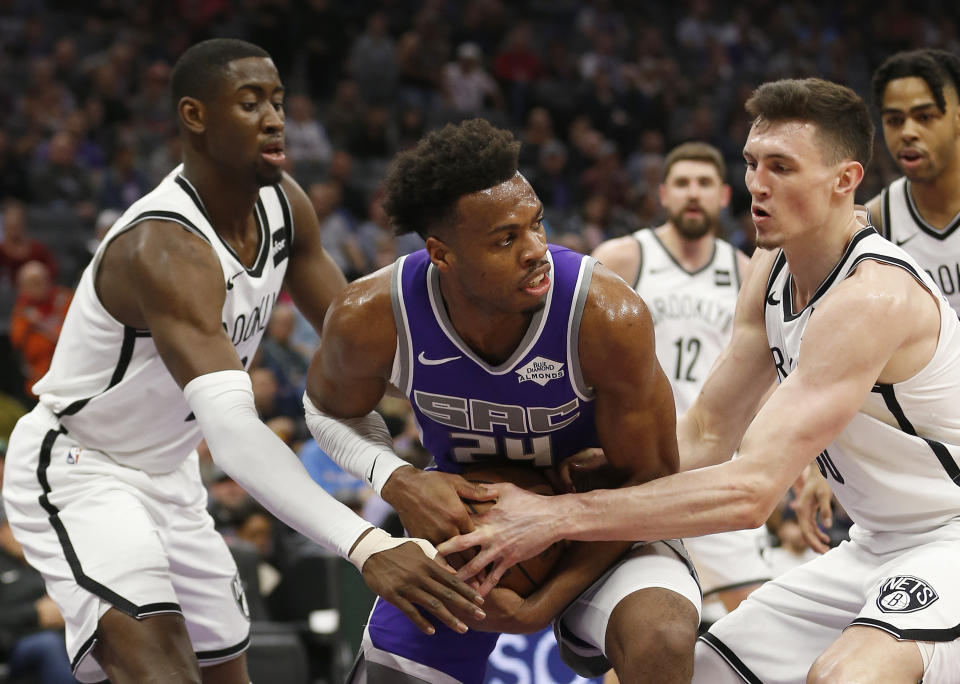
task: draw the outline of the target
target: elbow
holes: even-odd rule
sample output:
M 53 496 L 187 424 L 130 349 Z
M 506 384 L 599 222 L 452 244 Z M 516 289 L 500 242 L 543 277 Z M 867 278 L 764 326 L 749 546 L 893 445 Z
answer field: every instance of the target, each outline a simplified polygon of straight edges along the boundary
M 741 506 L 738 507 L 738 514 L 736 518 L 737 529 L 754 529 L 765 524 L 779 501 L 776 488 L 770 485 L 765 479 L 757 478 L 746 484 L 742 491 Z

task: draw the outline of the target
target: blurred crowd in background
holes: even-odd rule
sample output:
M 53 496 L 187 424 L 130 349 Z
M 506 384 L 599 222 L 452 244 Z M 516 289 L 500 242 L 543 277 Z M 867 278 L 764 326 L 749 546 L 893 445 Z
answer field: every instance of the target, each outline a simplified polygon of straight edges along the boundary
M 748 196 L 741 180 L 741 148 L 749 126 L 742 104 L 756 85 L 775 78 L 817 76 L 845 83 L 867 98 L 872 70 L 897 50 L 926 46 L 960 52 L 958 5 L 937 0 L 811 0 L 783 4 L 774 0 L 646 2 L 600 0 L 94 0 L 0 0 L 0 357 L 0 439 L 34 400 L 29 387 L 46 371 L 75 283 L 102 235 L 128 205 L 151 189 L 179 162 L 180 148 L 168 87 L 172 65 L 185 47 L 208 37 L 238 37 L 269 50 L 286 84 L 287 169 L 307 190 L 323 230 L 323 243 L 349 279 L 368 273 L 423 245 L 417 236 L 394 237 L 381 206 L 379 186 L 393 157 L 434 127 L 479 115 L 513 131 L 522 142 L 521 169 L 543 200 L 549 239 L 587 252 L 603 240 L 663 222 L 657 191 L 666 152 L 681 141 L 702 140 L 717 146 L 727 159 L 734 199 L 722 218 L 726 238 L 749 253 L 753 248 Z M 308 437 L 300 405 L 304 376 L 317 337 L 288 301 L 277 307 L 251 374 L 260 415 L 299 452 L 312 477 L 377 523 L 389 515 L 362 486 L 338 470 Z M 305 540 L 279 525 L 214 465 L 200 448 L 215 520 L 227 536 L 255 551 L 262 594 L 269 597 Z M 382 407 L 401 454 L 420 465 L 425 459 L 408 407 L 397 399 Z M 869 199 L 897 174 L 880 140 L 858 198 Z M 787 511 L 782 544 L 798 557 L 806 553 L 793 532 Z M 257 608 L 269 615 L 269 600 Z

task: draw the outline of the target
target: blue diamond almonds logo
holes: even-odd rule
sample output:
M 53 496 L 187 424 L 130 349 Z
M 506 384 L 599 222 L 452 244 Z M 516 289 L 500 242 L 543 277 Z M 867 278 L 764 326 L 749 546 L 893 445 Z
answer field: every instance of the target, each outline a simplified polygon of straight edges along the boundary
M 518 382 L 532 381 L 544 387 L 550 381 L 564 377 L 565 372 L 563 369 L 564 364 L 557 362 L 538 356 L 516 371 L 519 377 Z
M 927 607 L 939 598 L 938 594 L 931 586 L 921 579 L 911 576 L 895 576 L 884 580 L 880 588 L 880 592 L 877 601 L 877 606 L 883 613 L 908 613 L 917 611 Z

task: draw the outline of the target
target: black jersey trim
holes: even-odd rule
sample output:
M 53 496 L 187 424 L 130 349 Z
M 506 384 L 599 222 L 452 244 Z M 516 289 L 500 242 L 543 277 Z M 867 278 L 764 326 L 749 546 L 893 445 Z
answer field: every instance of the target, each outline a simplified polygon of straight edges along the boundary
M 643 272 L 644 253 L 643 244 L 636 232 L 633 237 L 638 249 L 638 263 L 635 276 L 633 280 L 633 289 L 638 291 L 640 286 L 641 279 Z
M 882 223 L 881 228 L 881 234 L 885 239 L 890 240 L 891 236 L 890 199 L 890 189 L 888 185 L 881 192 L 881 219 Z
M 698 638 L 712 648 L 743 680 L 749 684 L 763 684 L 762 680 L 754 674 L 732 650 L 717 637 L 709 631 L 704 633 Z
M 292 216 L 292 209 L 287 195 L 281 184 L 277 184 L 273 186 L 277 194 L 278 202 L 280 206 L 288 241 L 288 248 L 293 246 L 295 232 L 295 228 Z
M 65 526 L 59 516 L 59 510 L 50 500 L 51 489 L 47 475 L 47 470 L 50 464 L 53 446 L 59 436 L 68 432 L 62 427 L 49 430 L 42 441 L 37 465 L 37 478 L 43 492 L 38 498 L 40 505 L 48 514 L 48 519 L 56 534 L 66 560 L 77 583 L 80 587 L 93 594 L 130 616 L 138 619 L 160 613 L 182 613 L 180 606 L 175 603 L 154 603 L 141 606 L 123 597 L 85 574 Z
M 908 272 L 911 276 L 915 278 L 921 286 L 935 296 L 937 296 L 936 292 L 931 291 L 927 284 L 923 280 L 919 272 L 908 262 L 891 255 L 867 252 L 860 255 L 851 263 L 850 272 L 851 272 L 864 261 L 870 260 L 889 265 L 899 267 Z
M 789 322 L 799 317 L 809 308 L 817 303 L 818 299 L 825 295 L 828 290 L 832 286 L 847 263 L 856 246 L 863 240 L 872 235 L 879 235 L 873 226 L 868 226 L 859 230 L 851 239 L 844 251 L 843 255 L 803 308 L 797 312 L 793 312 L 792 281 L 792 274 L 788 275 L 785 283 L 783 295 L 784 299 L 783 303 L 784 321 Z
M 188 196 L 211 226 L 212 222 L 203 202 L 195 188 L 182 174 L 178 174 L 174 180 Z
M 896 392 L 894 386 L 890 384 L 878 384 L 873 388 L 876 392 L 880 393 L 889 411 L 893 415 L 902 431 L 910 435 L 919 437 L 914 427 L 906 415 L 896 396 Z M 955 485 L 960 486 L 960 468 L 944 444 L 924 437 L 920 437 L 931 449 L 951 480 Z
M 75 656 L 71 659 L 70 664 L 71 669 L 74 675 L 76 675 L 81 661 L 93 650 L 98 640 L 96 633 L 94 633 L 80 646 Z
M 960 624 L 949 628 L 937 629 L 901 629 L 888 623 L 871 618 L 863 617 L 858 617 L 850 623 L 851 625 L 870 626 L 883 630 L 901 640 L 918 641 L 946 642 L 953 641 L 960 637 Z
M 201 238 L 210 245 L 210 239 L 192 222 L 180 213 L 166 210 L 150 210 L 140 214 L 126 224 L 115 234 L 110 238 L 111 242 L 121 235 L 143 222 L 150 220 L 157 220 L 171 222 L 179 224 L 189 232 Z
M 910 180 L 906 180 L 904 184 L 904 193 L 908 210 L 912 218 L 920 230 L 933 238 L 941 241 L 947 238 L 960 227 L 960 213 L 954 216 L 943 230 L 939 230 L 922 218 L 912 196 Z
M 128 326 L 124 326 L 124 334 L 120 352 L 115 368 L 108 385 L 103 391 L 96 395 L 75 401 L 59 412 L 55 413 L 56 418 L 74 415 L 82 409 L 88 402 L 117 385 L 123 378 L 131 360 L 137 337 L 150 337 L 150 330 L 141 330 Z
M 248 635 L 240 642 L 232 646 L 217 650 L 205 651 L 199 651 L 195 652 L 198 661 L 202 662 L 227 659 L 233 656 L 236 656 L 247 650 L 250 644 L 250 639 Z
M 715 239 L 713 243 L 711 255 L 709 260 L 701 267 L 692 271 L 687 269 L 682 265 L 679 262 L 666 246 L 657 234 L 655 230 L 651 228 L 650 232 L 652 236 L 673 263 L 684 273 L 690 276 L 695 276 L 713 266 L 717 253 L 717 243 Z
M 765 305 L 776 306 L 780 303 L 771 301 L 771 295 L 776 280 L 779 274 L 786 264 L 786 257 L 782 250 L 776 255 L 776 257 L 770 272 L 764 294 Z
M 256 259 L 253 266 L 248 268 L 230 244 L 226 242 L 213 226 L 213 223 L 198 193 L 191 183 L 181 173 L 174 180 L 194 203 L 210 225 L 212 231 L 227 251 L 248 274 L 254 277 L 260 277 L 269 251 L 270 243 L 269 228 L 262 199 L 259 195 L 254 209 L 254 215 L 256 226 L 258 232 L 259 246 Z

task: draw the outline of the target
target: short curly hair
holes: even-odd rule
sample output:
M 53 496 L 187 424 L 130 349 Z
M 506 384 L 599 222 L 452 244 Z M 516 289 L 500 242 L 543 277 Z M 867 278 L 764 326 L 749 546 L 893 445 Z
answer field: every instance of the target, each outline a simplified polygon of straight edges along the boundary
M 939 109 L 943 114 L 947 108 L 943 92 L 945 86 L 952 87 L 957 95 L 960 96 L 960 57 L 944 50 L 927 48 L 897 53 L 885 60 L 875 72 L 872 79 L 872 85 L 874 101 L 877 107 L 882 107 L 884 93 L 890 81 L 903 78 L 916 77 L 923 79 L 929 87 Z
M 460 197 L 492 187 L 512 178 L 517 173 L 520 144 L 509 131 L 496 128 L 487 121 L 479 118 L 465 121 L 457 125 L 450 124 L 425 136 L 413 149 L 401 154 L 392 165 L 384 184 L 384 207 L 398 235 L 415 232 L 425 239 L 455 221 L 456 202 Z

